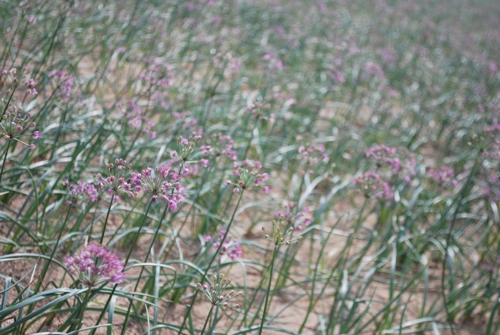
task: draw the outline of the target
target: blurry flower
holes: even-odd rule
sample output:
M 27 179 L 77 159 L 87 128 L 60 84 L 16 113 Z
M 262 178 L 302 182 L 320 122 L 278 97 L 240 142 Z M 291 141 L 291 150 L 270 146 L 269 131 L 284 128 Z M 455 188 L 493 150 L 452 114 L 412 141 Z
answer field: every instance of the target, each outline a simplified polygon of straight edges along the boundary
M 441 188 L 446 187 L 455 187 L 458 185 L 458 181 L 455 179 L 455 175 L 453 169 L 445 165 L 444 165 L 439 168 L 434 169 L 434 168 L 429 169 L 428 172 L 429 177 L 430 177 L 434 180 L 439 183 Z
M 33 144 L 29 144 L 22 140 L 23 137 L 31 137 L 37 139 L 41 137 L 41 133 L 38 131 L 34 131 L 31 136 L 25 133 L 31 128 L 33 128 L 37 125 L 29 119 L 31 119 L 31 112 L 23 113 L 21 109 L 13 106 L 10 106 L 3 116 L 0 122 L 0 136 L 8 141 L 13 140 L 23 144 L 28 147 L 32 149 L 37 147 Z
M 223 241 L 224 236 L 227 230 L 223 229 L 219 232 L 217 240 L 213 243 L 213 247 L 217 249 L 222 244 L 220 251 L 220 255 L 226 255 L 233 261 L 243 256 L 242 248 L 242 244 L 236 240 L 228 237 Z M 204 236 L 203 239 L 207 244 L 213 240 L 211 236 Z
M 380 174 L 385 175 L 386 179 L 391 181 L 391 183 L 395 183 L 400 177 L 404 182 L 409 183 L 412 177 L 416 174 L 415 170 L 416 162 L 415 156 L 405 148 L 401 147 L 398 148 L 394 147 L 388 147 L 384 145 L 378 145 L 371 148 L 366 152 L 365 156 L 371 160 L 375 166 L 376 169 Z
M 49 74 L 49 78 L 55 83 L 56 86 L 57 84 L 56 89 L 58 89 L 64 94 L 64 98 L 68 100 L 71 96 L 71 92 L 73 87 L 73 76 L 68 73 L 65 71 L 59 70 L 55 70 L 57 71 L 53 71 Z
M 375 197 L 377 199 L 393 199 L 394 195 L 391 188 L 387 182 L 383 181 L 378 173 L 372 172 L 367 172 L 356 178 L 355 178 L 353 182 L 361 193 L 367 198 Z
M 309 226 L 312 221 L 309 209 L 306 207 L 301 210 L 298 209 L 297 204 L 292 203 L 290 204 L 286 204 L 282 210 L 276 212 L 276 217 L 277 217 L 293 227 L 298 231 L 301 231 L 305 227 Z

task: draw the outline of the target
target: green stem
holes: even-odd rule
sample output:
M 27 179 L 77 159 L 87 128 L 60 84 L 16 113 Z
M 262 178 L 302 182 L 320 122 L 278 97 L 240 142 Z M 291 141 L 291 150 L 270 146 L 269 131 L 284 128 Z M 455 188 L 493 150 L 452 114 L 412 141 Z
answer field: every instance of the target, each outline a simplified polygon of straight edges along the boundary
M 125 267 L 127 265 L 131 255 L 133 248 L 136 244 L 141 231 L 143 227 L 152 204 L 151 200 L 148 205 L 147 209 L 145 213 L 142 221 L 131 245 L 132 246 L 130 249 L 126 259 L 124 263 Z
M 200 335 L 203 335 L 208 324 L 208 323 L 213 311 L 213 309 L 215 305 L 212 304 L 211 308 L 208 315 L 206 319 L 202 330 Z
M 144 261 L 146 263 L 149 256 L 155 240 L 159 231 L 160 230 L 163 219 L 165 216 L 168 209 L 168 203 L 165 207 L 165 208 L 153 238 Z M 127 312 L 125 320 L 123 324 L 122 333 L 123 335 L 128 325 L 129 318 L 130 312 L 132 305 L 130 302 Z M 141 269 L 139 276 L 136 282 L 136 284 L 134 288 L 135 293 L 138 289 L 140 281 L 141 281 L 144 269 L 144 265 Z M 151 206 L 151 202 L 150 200 L 150 204 Z
M 10 146 L 10 141 L 7 142 L 7 147 L 5 151 L 5 155 L 4 156 L 3 161 L 0 172 L 0 184 L 1 182 L 5 165 L 7 156 L 8 155 L 8 151 Z
M 142 221 L 132 243 L 128 254 L 124 263 L 125 268 L 126 267 L 131 256 L 131 255 L 133 248 L 136 244 L 139 236 L 148 214 L 152 204 L 152 202 L 149 202 L 149 204 L 147 208 Z M 101 314 L 100 314 L 98 319 L 94 325 L 98 325 L 104 316 L 105 313 L 117 287 L 117 284 L 115 284 L 111 292 L 107 301 L 102 310 Z M 88 334 L 90 335 L 94 335 L 96 330 L 96 328 L 95 328 Z M 125 322 L 124 323 L 125 325 L 128 321 L 129 313 L 127 313 Z
M 270 272 L 269 276 L 269 280 L 267 290 L 266 297 L 264 305 L 264 309 L 261 323 L 259 331 L 259 335 L 263 334 L 262 333 L 265 320 L 268 310 L 268 305 L 271 288 L 271 287 L 274 265 L 275 258 L 278 251 L 279 247 L 278 245 L 275 245 L 269 271 Z
M 74 321 L 68 331 L 69 332 L 80 329 L 83 324 L 83 316 L 85 309 L 87 306 L 90 300 L 91 296 L 91 291 L 89 288 L 89 290 L 85 292 L 85 296 L 80 306 L 80 309 L 78 313 L 78 316 Z
M 108 220 L 112 205 L 114 201 L 114 196 L 115 198 L 114 192 L 111 197 L 111 200 L 108 209 L 107 213 L 103 227 L 102 234 L 100 240 L 100 244 L 104 243 L 103 242 L 104 237 Z
M 45 264 L 40 274 L 41 279 L 37 281 L 37 283 L 33 292 L 34 295 L 37 294 L 41 286 L 50 265 L 51 264 L 55 254 L 58 245 L 67 222 L 71 209 L 69 205 L 68 210 L 65 219 L 61 227 L 60 226 L 59 234 L 54 247 L 48 260 Z M 35 304 L 31 304 L 29 308 L 28 309 L 27 314 L 30 314 L 35 306 Z
M 239 198 L 228 225 L 226 229 L 226 234 L 222 237 L 221 241 L 225 241 L 226 238 L 229 232 L 235 216 L 243 195 L 244 191 L 245 190 L 242 190 Z M 199 291 L 197 290 L 196 290 L 186 312 L 183 322 L 179 329 L 178 334 L 178 335 L 182 335 L 181 334 L 182 331 L 185 326 L 188 316 L 190 313 L 193 306 L 195 300 Z M 223 245 L 221 242 L 213 257 L 212 258 L 205 271 L 202 278 L 202 282 L 205 279 L 207 274 L 217 255 L 220 251 Z

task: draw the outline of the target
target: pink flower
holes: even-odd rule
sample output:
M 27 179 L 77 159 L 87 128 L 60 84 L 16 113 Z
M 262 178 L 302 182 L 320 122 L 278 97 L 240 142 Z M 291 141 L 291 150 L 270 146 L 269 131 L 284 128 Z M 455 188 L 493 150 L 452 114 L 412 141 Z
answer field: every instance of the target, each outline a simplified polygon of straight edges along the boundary
M 124 270 L 124 265 L 118 255 L 109 251 L 102 246 L 97 244 L 91 243 L 78 255 L 73 257 L 69 256 L 65 258 L 65 265 L 69 273 L 73 275 L 77 275 L 82 283 L 82 285 L 90 288 L 94 288 L 106 282 L 117 284 L 124 281 L 125 277 Z

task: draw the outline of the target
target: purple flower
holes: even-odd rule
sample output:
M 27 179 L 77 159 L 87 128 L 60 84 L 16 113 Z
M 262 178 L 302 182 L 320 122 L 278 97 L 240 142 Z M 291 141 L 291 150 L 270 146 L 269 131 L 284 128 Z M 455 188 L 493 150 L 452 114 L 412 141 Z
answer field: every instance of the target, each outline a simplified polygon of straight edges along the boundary
M 366 152 L 365 156 L 373 162 L 377 171 L 382 174 L 392 174 L 391 178 L 391 182 L 395 182 L 398 176 L 402 178 L 405 183 L 409 183 L 412 177 L 416 174 L 415 171 L 416 160 L 413 154 L 410 153 L 407 149 L 402 147 L 398 148 L 392 147 L 388 147 L 384 145 L 378 145 L 371 148 Z M 385 172 L 383 168 L 387 168 Z
M 240 188 L 247 189 L 253 186 L 259 187 L 262 186 L 262 183 L 269 179 L 269 175 L 266 173 L 261 173 L 258 171 L 262 168 L 262 164 L 258 161 L 252 162 L 246 158 L 241 164 L 233 161 L 233 169 L 232 173 L 233 177 L 237 178 L 235 185 Z M 263 186 L 264 192 L 268 193 L 271 189 L 267 186 Z
M 214 240 L 213 247 L 217 249 L 222 244 L 220 251 L 220 255 L 226 255 L 233 261 L 242 257 L 243 257 L 243 253 L 242 244 L 235 239 L 228 237 L 223 241 L 222 239 L 226 233 L 226 229 L 222 229 L 214 239 L 210 236 L 203 236 L 205 243 L 209 243 Z
M 106 168 L 110 175 L 107 177 L 103 177 L 100 173 L 96 174 L 97 186 L 98 191 L 107 193 L 114 196 L 114 200 L 117 201 L 119 200 L 119 194 L 122 193 L 126 194 L 129 197 L 135 197 L 140 190 L 140 188 L 133 188 L 131 183 L 126 181 L 125 172 L 127 168 L 127 164 L 125 160 L 121 159 L 116 159 L 115 162 L 116 166 L 113 164 L 106 164 Z M 130 179 L 133 183 L 134 173 Z
M 102 246 L 97 244 L 91 243 L 78 255 L 73 257 L 69 256 L 65 258 L 65 265 L 69 273 L 73 275 L 77 275 L 82 283 L 82 285 L 90 288 L 94 288 L 108 281 L 113 284 L 117 284 L 124 281 L 125 277 L 124 270 L 124 265 L 118 255 L 111 252 Z
M 439 168 L 435 169 L 429 169 L 428 173 L 431 178 L 437 182 L 443 187 L 455 187 L 458 185 L 458 181 L 454 178 L 455 176 L 453 169 L 445 165 L 444 165 Z
M 374 172 L 367 172 L 356 178 L 353 182 L 357 187 L 360 192 L 364 194 L 366 198 L 376 197 L 376 199 L 393 199 L 394 195 L 391 188 L 387 182 L 383 181 L 379 174 Z
M 181 193 L 184 187 L 179 182 L 179 177 L 177 173 L 171 171 L 172 167 L 170 164 L 157 166 L 154 170 L 148 167 L 140 172 L 142 173 L 134 172 L 130 179 L 131 183 L 135 185 L 135 187 L 141 188 L 147 193 L 151 195 L 150 199 L 154 204 L 159 197 L 163 202 L 167 204 L 170 210 L 177 211 L 179 203 L 184 201 L 184 198 Z

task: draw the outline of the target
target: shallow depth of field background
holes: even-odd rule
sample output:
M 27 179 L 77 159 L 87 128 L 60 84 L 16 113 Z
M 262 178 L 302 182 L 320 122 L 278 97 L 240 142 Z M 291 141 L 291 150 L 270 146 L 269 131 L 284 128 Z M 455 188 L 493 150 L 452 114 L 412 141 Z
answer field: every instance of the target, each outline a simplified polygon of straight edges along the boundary
M 0 1 L 0 112 L 0 334 L 389 334 L 500 334 L 500 309 L 500 5 L 493 0 L 405 1 L 401 0 L 235 1 L 208 0 L 88 1 Z M 104 280 L 89 286 L 69 267 L 67 257 L 80 255 L 90 243 L 103 245 L 123 262 L 125 280 Z M 231 279 L 224 293 L 214 284 Z M 170 169 L 162 178 L 160 169 Z

